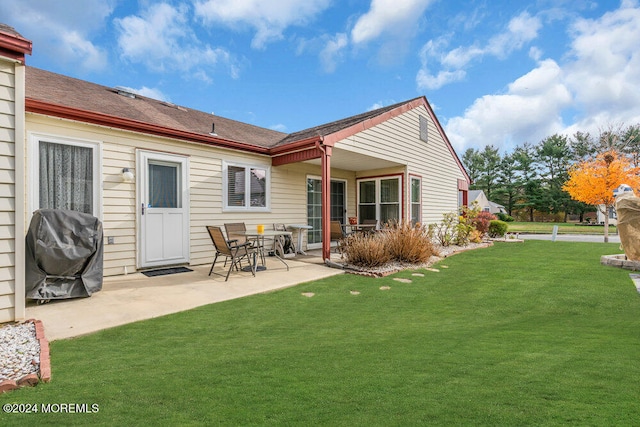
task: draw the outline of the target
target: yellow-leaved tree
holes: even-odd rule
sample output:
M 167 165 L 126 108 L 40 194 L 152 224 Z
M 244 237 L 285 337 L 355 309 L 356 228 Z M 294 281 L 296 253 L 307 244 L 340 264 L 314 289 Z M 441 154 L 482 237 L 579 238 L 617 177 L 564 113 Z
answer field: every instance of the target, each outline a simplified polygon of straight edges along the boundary
M 603 213 L 605 220 L 604 241 L 608 243 L 609 208 L 615 205 L 615 199 L 613 191 L 622 184 L 630 185 L 636 192 L 640 187 L 640 168 L 633 166 L 630 160 L 615 151 L 608 151 L 599 155 L 594 159 L 581 162 L 572 166 L 569 171 L 569 178 L 563 187 L 573 199 L 587 204 L 594 205 Z

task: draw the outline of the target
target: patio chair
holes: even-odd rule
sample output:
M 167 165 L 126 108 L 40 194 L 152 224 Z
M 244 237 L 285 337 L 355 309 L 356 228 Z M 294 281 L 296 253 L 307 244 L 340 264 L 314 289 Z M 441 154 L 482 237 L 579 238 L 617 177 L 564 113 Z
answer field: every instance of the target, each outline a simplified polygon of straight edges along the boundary
M 330 242 L 336 241 L 337 243 L 336 250 L 337 254 L 342 252 L 343 240 L 345 238 L 350 234 L 345 232 L 340 222 L 338 221 L 330 221 Z
M 225 223 L 224 225 L 228 240 L 233 244 L 242 245 L 240 244 L 250 243 L 253 248 L 258 248 L 260 253 L 261 259 L 263 264 L 265 263 L 264 252 L 263 248 L 260 244 L 259 239 L 255 238 L 248 238 L 245 234 L 241 234 L 247 231 L 245 223 L 241 222 L 242 223 Z
M 219 256 L 224 256 L 226 265 L 226 260 L 231 259 L 230 266 L 225 279 L 227 281 L 231 272 L 235 266 L 237 271 L 241 266 L 241 260 L 246 259 L 251 267 L 251 271 L 254 277 L 256 269 L 256 248 L 252 246 L 250 242 L 246 242 L 239 244 L 231 244 L 225 237 L 220 226 L 206 226 L 216 251 L 215 257 L 209 273 L 209 277 L 213 273 L 223 276 L 223 274 L 213 272 L 216 263 Z
M 375 219 L 366 219 L 361 223 L 364 225 L 375 225 L 375 229 L 374 227 L 371 231 L 375 231 L 379 229 L 379 221 Z

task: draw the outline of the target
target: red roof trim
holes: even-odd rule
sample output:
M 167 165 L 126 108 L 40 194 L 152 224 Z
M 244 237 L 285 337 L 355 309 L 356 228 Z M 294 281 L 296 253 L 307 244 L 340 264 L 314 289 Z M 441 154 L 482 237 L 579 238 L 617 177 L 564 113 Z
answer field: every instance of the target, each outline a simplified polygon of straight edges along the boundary
M 110 127 L 160 136 L 225 148 L 241 150 L 261 154 L 268 154 L 269 149 L 245 143 L 227 140 L 221 138 L 174 129 L 118 117 L 108 115 L 49 103 L 27 98 L 25 101 L 25 108 L 27 112 L 46 115 L 100 125 Z
M 24 64 L 25 62 L 25 54 L 32 54 L 32 42 L 17 35 L 6 33 L 0 30 L 0 55 L 6 56 L 19 61 Z
M 321 158 L 323 152 L 318 148 L 314 147 L 314 148 L 298 151 L 293 152 L 286 154 L 277 156 L 272 159 L 272 166 L 278 166 L 286 164 L 300 162 L 313 159 Z
M 269 150 L 269 153 L 274 156 L 276 156 L 289 153 L 293 151 L 298 151 L 311 148 L 316 147 L 316 143 L 323 143 L 323 137 L 319 135 L 302 140 L 297 141 L 284 145 L 275 147 Z

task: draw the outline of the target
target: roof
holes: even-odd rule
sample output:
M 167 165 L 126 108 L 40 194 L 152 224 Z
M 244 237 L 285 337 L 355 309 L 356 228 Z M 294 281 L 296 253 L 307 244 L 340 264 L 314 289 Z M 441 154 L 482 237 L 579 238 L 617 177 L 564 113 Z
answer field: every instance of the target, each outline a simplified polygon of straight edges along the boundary
M 305 140 L 317 136 L 325 136 L 339 132 L 354 125 L 381 115 L 413 101 L 415 100 L 412 100 L 384 107 L 346 118 L 290 134 L 278 143 L 277 146 L 285 145 L 296 141 Z
M 8 25 L 0 23 L 0 55 L 8 57 L 18 61 L 19 62 L 24 63 L 25 59 L 25 54 L 32 54 L 32 42 L 23 37 L 12 27 Z
M 127 94 L 125 90 L 119 90 L 32 67 L 26 67 L 26 98 L 85 111 L 93 112 L 205 136 L 209 136 L 214 124 L 217 136 L 224 139 L 269 148 L 284 138 L 288 134 L 244 123 L 207 113 L 139 95 Z
M 419 106 L 424 106 L 431 116 L 451 153 L 464 175 L 468 175 L 426 99 L 420 97 L 289 134 L 268 129 L 131 93 L 122 88 L 112 88 L 32 67 L 26 67 L 26 95 L 25 103 L 27 111 L 95 124 L 229 148 L 270 155 L 281 154 L 311 147 L 319 141 L 331 144 Z

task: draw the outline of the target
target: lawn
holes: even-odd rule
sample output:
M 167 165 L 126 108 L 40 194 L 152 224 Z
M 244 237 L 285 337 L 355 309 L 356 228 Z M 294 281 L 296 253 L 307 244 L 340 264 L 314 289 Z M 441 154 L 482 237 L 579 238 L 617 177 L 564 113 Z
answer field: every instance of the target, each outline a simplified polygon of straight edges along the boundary
M 98 414 L 0 414 L 2 425 L 66 424 L 121 425 L 399 425 L 636 425 L 640 417 L 640 338 L 640 300 L 627 271 L 599 265 L 599 255 L 619 252 L 617 244 L 528 241 L 524 243 L 496 243 L 494 247 L 466 252 L 446 259 L 435 266 L 440 272 L 422 271 L 424 277 L 413 276 L 410 270 L 380 280 L 345 274 L 276 292 L 206 306 L 190 311 L 115 328 L 81 338 L 52 342 L 52 382 L 1 395 L 0 403 L 58 403 L 99 404 Z M 412 279 L 412 283 L 394 282 L 393 277 Z M 313 298 L 301 295 L 313 291 Z
M 515 232 L 529 234 L 551 234 L 554 226 L 558 226 L 558 234 L 593 234 L 604 235 L 604 226 L 600 225 L 581 225 L 574 223 L 562 223 L 540 222 L 508 222 L 508 232 Z M 615 226 L 609 225 L 609 234 L 616 234 L 617 230 Z

